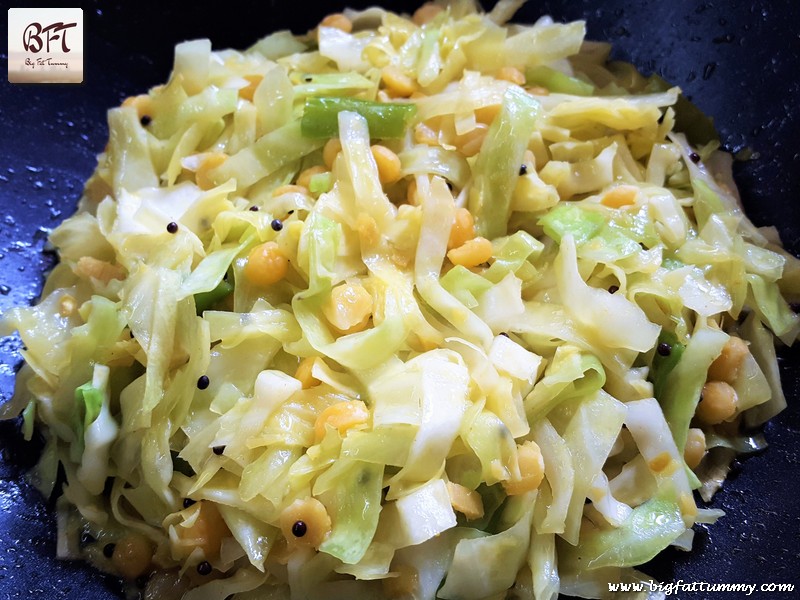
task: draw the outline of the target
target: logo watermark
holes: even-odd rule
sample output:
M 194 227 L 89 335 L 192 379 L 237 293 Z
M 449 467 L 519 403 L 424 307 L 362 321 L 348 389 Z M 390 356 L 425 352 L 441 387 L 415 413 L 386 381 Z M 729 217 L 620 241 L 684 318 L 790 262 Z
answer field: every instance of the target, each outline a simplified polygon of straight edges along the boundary
M 79 8 L 9 8 L 8 13 L 8 81 L 12 83 L 81 83 L 83 79 L 83 10 Z
M 746 596 L 750 596 L 757 591 L 763 593 L 789 593 L 795 590 L 794 584 L 788 583 L 777 583 L 773 582 L 760 584 L 752 583 L 713 583 L 701 581 L 691 582 L 680 580 L 676 582 L 662 583 L 651 580 L 647 581 L 624 583 L 608 583 L 608 592 L 660 592 L 667 596 L 684 592 L 703 592 L 734 593 Z

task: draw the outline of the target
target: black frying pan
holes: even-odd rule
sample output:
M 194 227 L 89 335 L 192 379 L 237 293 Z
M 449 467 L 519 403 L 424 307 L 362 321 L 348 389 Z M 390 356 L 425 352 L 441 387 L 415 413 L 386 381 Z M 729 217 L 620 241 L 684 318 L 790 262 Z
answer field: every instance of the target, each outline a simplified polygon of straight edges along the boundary
M 170 70 L 174 43 L 196 37 L 211 37 L 215 47 L 246 47 L 271 30 L 288 27 L 299 33 L 313 26 L 327 12 L 341 9 L 346 0 L 323 3 L 227 0 L 209 5 L 160 3 L 85 4 L 85 82 L 81 85 L 20 86 L 2 82 L 0 90 L 0 310 L 31 302 L 40 290 L 43 272 L 52 264 L 52 257 L 42 252 L 47 231 L 73 212 L 81 189 L 107 139 L 105 111 L 125 98 L 166 80 Z M 531 1 L 521 12 L 521 21 L 530 21 L 547 12 L 558 20 L 587 19 L 590 38 L 614 42 L 616 57 L 631 61 L 645 72 L 657 72 L 680 87 L 707 113 L 714 116 L 723 141 L 732 151 L 750 146 L 759 158 L 736 165 L 735 173 L 749 214 L 758 225 L 776 224 L 787 246 L 796 256 L 800 251 L 800 123 L 798 98 L 800 94 L 800 9 L 794 0 L 745 2 L 722 0 L 701 4 L 692 0 L 626 1 Z M 690 554 L 668 550 L 644 569 L 660 580 L 719 583 L 800 583 L 800 404 L 800 351 L 782 351 L 782 369 L 789 408 L 765 428 L 771 448 L 739 465 L 711 506 L 724 509 L 728 515 L 712 527 L 698 527 L 694 551 Z M 119 598 L 119 583 L 76 563 L 55 561 L 55 524 L 50 505 L 23 481 L 24 470 L 35 462 L 37 444 L 22 442 L 17 422 L 0 423 L 0 598 L 87 599 Z M 0 403 L 10 397 L 19 346 L 18 337 L 0 341 Z M 397 10 L 416 8 L 416 2 L 383 1 L 384 5 Z M 682 592 L 679 598 L 718 598 L 716 594 Z M 789 594 L 755 594 L 750 597 L 789 598 Z M 352 7 L 365 7 L 369 2 L 349 1 Z

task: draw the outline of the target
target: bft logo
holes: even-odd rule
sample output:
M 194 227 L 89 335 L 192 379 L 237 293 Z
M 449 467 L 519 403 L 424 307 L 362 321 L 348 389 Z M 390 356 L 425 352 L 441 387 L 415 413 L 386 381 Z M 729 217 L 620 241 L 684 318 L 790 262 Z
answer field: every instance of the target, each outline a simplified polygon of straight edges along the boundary
M 61 51 L 68 54 L 71 50 L 67 45 L 67 30 L 78 26 L 76 22 L 70 23 L 57 22 L 44 27 L 39 22 L 33 22 L 28 25 L 23 34 L 23 46 L 25 50 L 34 53 L 38 53 L 46 46 L 46 52 L 50 52 L 50 46 L 51 42 L 61 40 Z M 46 34 L 43 42 L 42 38 L 42 34 Z
M 81 83 L 83 79 L 83 47 L 84 43 L 83 12 L 82 8 L 9 8 L 8 13 L 8 80 L 12 83 Z

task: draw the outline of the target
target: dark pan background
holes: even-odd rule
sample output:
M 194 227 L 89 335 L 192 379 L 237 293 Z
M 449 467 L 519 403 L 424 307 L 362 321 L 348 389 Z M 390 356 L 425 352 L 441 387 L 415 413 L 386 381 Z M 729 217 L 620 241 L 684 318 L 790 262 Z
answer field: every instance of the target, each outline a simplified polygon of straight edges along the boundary
M 74 211 L 82 187 L 107 139 L 105 109 L 168 78 L 175 42 L 198 37 L 210 37 L 215 48 L 246 47 L 271 30 L 288 27 L 299 33 L 309 29 L 326 13 L 341 9 L 347 0 L 326 3 L 222 1 L 204 7 L 198 3 L 85 3 L 85 82 L 81 85 L 47 85 L 23 86 L 0 82 L 0 311 L 33 301 L 40 290 L 43 274 L 54 258 L 42 252 L 47 232 Z M 751 146 L 758 158 L 735 166 L 747 212 L 758 225 L 776 224 L 788 248 L 796 255 L 800 252 L 800 104 L 800 7 L 794 0 L 745 2 L 728 0 L 700 3 L 688 0 L 632 1 L 530 1 L 518 20 L 531 22 L 546 12 L 558 20 L 587 19 L 590 38 L 614 42 L 616 57 L 634 62 L 645 73 L 656 72 L 681 87 L 704 111 L 714 116 L 724 144 L 734 151 Z M 692 554 L 669 550 L 644 569 L 661 580 L 750 583 L 800 583 L 800 405 L 800 351 L 780 352 L 788 409 L 765 428 L 770 449 L 737 465 L 733 475 L 711 505 L 725 510 L 728 515 L 714 526 L 697 527 L 696 548 Z M 55 521 L 47 502 L 23 480 L 24 470 L 35 462 L 37 443 L 23 443 L 16 422 L 0 423 L 0 599 L 19 598 L 87 600 L 119 598 L 120 584 L 77 563 L 55 561 Z M 11 396 L 20 343 L 17 336 L 0 339 L 0 404 Z M 416 8 L 416 3 L 389 1 L 384 4 L 396 10 Z M 718 595 L 682 592 L 679 598 L 710 598 Z M 750 598 L 790 596 L 757 592 Z M 365 7 L 368 2 L 350 1 L 350 6 Z

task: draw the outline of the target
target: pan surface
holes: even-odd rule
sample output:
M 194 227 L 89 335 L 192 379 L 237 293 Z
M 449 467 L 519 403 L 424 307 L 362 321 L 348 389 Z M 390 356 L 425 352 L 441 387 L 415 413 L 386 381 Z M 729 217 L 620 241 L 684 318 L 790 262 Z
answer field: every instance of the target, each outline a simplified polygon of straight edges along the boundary
M 48 230 L 73 213 L 84 181 L 88 178 L 107 139 L 105 109 L 168 78 L 175 42 L 200 37 L 210 37 L 215 47 L 245 48 L 269 31 L 288 27 L 299 33 L 313 26 L 325 13 L 343 8 L 345 0 L 325 3 L 245 2 L 230 0 L 207 9 L 195 3 L 95 3 L 85 5 L 85 77 L 82 85 L 0 85 L 0 311 L 33 301 L 41 288 L 43 274 L 54 259 L 42 251 Z M 689 0 L 651 2 L 569 0 L 527 3 L 517 20 L 530 23 L 543 13 L 560 20 L 587 19 L 589 38 L 613 42 L 615 57 L 631 61 L 645 73 L 656 72 L 678 86 L 707 114 L 713 115 L 724 144 L 733 151 L 750 146 L 756 157 L 734 167 L 748 214 L 757 225 L 776 224 L 789 251 L 800 255 L 800 121 L 798 110 L 800 59 L 800 9 L 793 0 L 744 2 L 729 0 L 701 3 Z M 765 427 L 770 449 L 741 463 L 710 506 L 724 509 L 728 515 L 713 526 L 696 527 L 695 550 L 689 554 L 670 549 L 643 569 L 659 580 L 716 583 L 800 583 L 800 350 L 782 350 L 781 366 L 789 408 Z M 1 422 L 0 427 L 0 598 L 27 598 L 85 600 L 120 598 L 119 583 L 80 564 L 55 560 L 55 521 L 50 504 L 24 481 L 24 470 L 35 463 L 38 444 L 22 442 L 17 422 Z M 10 398 L 20 345 L 18 337 L 0 339 L 0 403 Z M 416 3 L 389 1 L 381 3 L 395 10 L 414 10 Z M 682 592 L 680 598 L 712 598 L 716 593 Z M 782 598 L 791 594 L 757 592 L 752 597 Z M 349 6 L 364 7 L 368 2 L 350 1 Z

